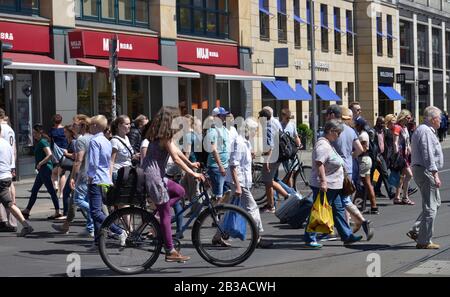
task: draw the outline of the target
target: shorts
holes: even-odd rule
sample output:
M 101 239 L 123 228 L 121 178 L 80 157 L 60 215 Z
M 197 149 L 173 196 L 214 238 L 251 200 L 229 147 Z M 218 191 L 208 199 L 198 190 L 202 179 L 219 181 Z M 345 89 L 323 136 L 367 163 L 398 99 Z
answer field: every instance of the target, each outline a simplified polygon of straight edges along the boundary
M 371 174 L 372 162 L 371 158 L 368 156 L 364 156 L 360 158 L 359 163 L 359 173 L 360 177 L 366 177 L 366 176 Z
M 4 180 L 0 180 L 0 203 L 6 208 L 4 209 L 9 209 L 11 206 L 13 202 L 10 193 L 10 188 L 12 181 L 12 179 L 2 179 Z
M 267 171 L 266 166 L 267 165 L 263 164 L 262 175 L 262 180 L 265 184 L 270 183 L 274 180 L 277 173 L 280 165 L 282 163 L 278 162 L 276 163 L 269 163 L 269 171 Z
M 208 174 L 210 178 L 211 182 L 211 190 L 214 196 L 219 197 L 223 197 L 225 180 L 226 177 L 221 174 L 218 168 L 213 167 L 208 169 Z

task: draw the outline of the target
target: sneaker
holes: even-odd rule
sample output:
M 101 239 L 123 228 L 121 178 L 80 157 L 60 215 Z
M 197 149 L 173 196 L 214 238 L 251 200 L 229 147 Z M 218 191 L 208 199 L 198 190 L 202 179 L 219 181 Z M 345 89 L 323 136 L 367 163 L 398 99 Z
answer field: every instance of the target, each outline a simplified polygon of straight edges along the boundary
M 256 248 L 265 249 L 271 248 L 273 246 L 273 242 L 259 238 L 259 240 L 257 244 Z
M 369 214 L 374 215 L 379 215 L 380 213 L 378 208 L 371 208 L 369 212 Z
M 29 234 L 30 234 L 35 230 L 30 226 L 26 226 L 28 227 L 23 227 L 21 231 L 18 235 L 18 237 L 24 237 Z
M 178 251 L 174 250 L 174 251 L 168 254 L 166 254 L 165 259 L 166 262 L 174 262 L 183 263 L 191 259 L 190 258 L 189 256 L 184 256 L 180 253 Z
M 363 222 L 362 225 L 363 230 L 366 235 L 366 240 L 369 241 L 373 238 L 374 234 L 374 233 L 370 226 L 371 223 L 372 222 L 367 220 Z
M 17 232 L 17 227 L 9 226 L 4 222 L 2 222 L 2 224 L 0 226 L 0 232 L 5 232 L 9 233 L 12 232 L 14 232 L 12 233 Z
M 316 242 L 310 242 L 308 243 L 307 244 L 306 242 L 305 247 L 310 248 L 318 249 L 322 248 L 323 245 Z
M 78 236 L 83 237 L 94 238 L 94 231 L 91 231 L 85 230 L 81 232 L 78 235 Z
M 409 231 L 409 232 L 405 234 L 411 239 L 417 242 L 418 236 L 418 234 L 417 233 L 413 231 Z
M 351 235 L 349 239 L 345 241 L 344 240 L 344 244 L 350 244 L 361 241 L 363 237 L 361 236 L 359 236 Z
M 271 207 L 265 207 L 263 211 L 265 213 L 270 213 L 275 214 L 276 209 L 274 208 L 276 207 L 269 208 Z
M 64 224 L 52 224 L 51 227 L 55 230 L 63 234 L 69 234 L 69 227 L 65 227 Z
M 417 244 L 416 247 L 418 249 L 440 249 L 440 245 L 432 243 L 430 243 L 425 245 Z
M 126 240 L 128 236 L 126 232 L 127 231 L 123 231 L 119 236 L 119 238 L 120 246 L 125 247 L 126 245 Z
M 417 186 L 416 188 L 409 188 L 408 191 L 408 196 L 410 196 L 414 194 L 418 191 L 418 190 Z
M 214 238 L 212 240 L 212 245 L 220 245 L 222 247 L 231 247 L 231 244 L 230 243 L 226 241 L 222 238 L 218 236 L 214 236 Z

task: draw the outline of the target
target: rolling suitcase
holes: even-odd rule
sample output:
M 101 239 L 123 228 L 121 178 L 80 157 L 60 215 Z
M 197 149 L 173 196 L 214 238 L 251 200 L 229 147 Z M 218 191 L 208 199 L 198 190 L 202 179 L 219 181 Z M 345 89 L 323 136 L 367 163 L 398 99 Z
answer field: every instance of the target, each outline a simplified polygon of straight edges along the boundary
M 305 198 L 294 196 L 283 202 L 280 207 L 276 210 L 275 215 L 280 219 L 280 223 L 284 224 L 285 223 L 289 224 L 291 227 L 296 229 L 301 228 L 306 221 L 310 213 L 313 203 L 312 193 Z

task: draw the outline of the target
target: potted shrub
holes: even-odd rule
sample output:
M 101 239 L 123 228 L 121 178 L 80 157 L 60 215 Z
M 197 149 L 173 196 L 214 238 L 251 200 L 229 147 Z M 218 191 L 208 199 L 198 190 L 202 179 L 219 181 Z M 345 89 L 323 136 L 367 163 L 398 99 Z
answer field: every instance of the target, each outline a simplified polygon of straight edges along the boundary
M 299 124 L 298 129 L 299 136 L 303 145 L 303 149 L 308 149 L 312 141 L 313 135 L 313 131 L 305 124 Z

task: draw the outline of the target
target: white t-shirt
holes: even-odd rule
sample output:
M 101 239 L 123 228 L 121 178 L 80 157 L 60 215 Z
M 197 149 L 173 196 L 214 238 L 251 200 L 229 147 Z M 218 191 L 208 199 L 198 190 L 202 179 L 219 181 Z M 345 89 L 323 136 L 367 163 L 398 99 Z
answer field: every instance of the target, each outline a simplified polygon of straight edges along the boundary
M 344 161 L 341 157 L 332 147 L 328 140 L 322 137 L 317 142 L 313 151 L 312 158 L 313 161 L 311 174 L 310 181 L 311 186 L 315 187 L 320 188 L 320 180 L 318 168 L 315 161 L 319 161 L 324 165 L 327 184 L 329 189 L 342 189 L 343 185 L 344 177 L 344 173 L 343 169 Z
M 15 148 L 15 141 L 16 143 L 15 137 L 15 133 L 13 129 L 6 123 L 1 123 L 1 138 L 2 138 L 11 146 L 13 153 L 13 157 L 15 154 L 14 150 Z M 13 163 L 12 169 L 16 168 L 15 167 L 15 160 Z
M 297 130 L 294 123 L 289 121 L 283 129 L 284 132 L 288 134 L 289 134 L 290 137 L 295 138 L 298 136 Z M 282 124 L 281 122 L 282 127 L 284 126 L 283 122 Z
M 11 146 L 5 139 L 1 138 L 0 139 L 0 180 L 5 179 L 10 179 L 12 178 L 11 169 L 13 168 L 14 160 L 13 150 Z
M 120 168 L 127 166 L 131 166 L 132 154 L 130 153 L 134 153 L 133 149 L 127 136 L 124 137 L 126 138 L 122 138 L 116 135 L 111 140 L 111 142 L 112 148 L 117 150 L 117 153 L 113 168 L 113 173 L 117 172 Z

